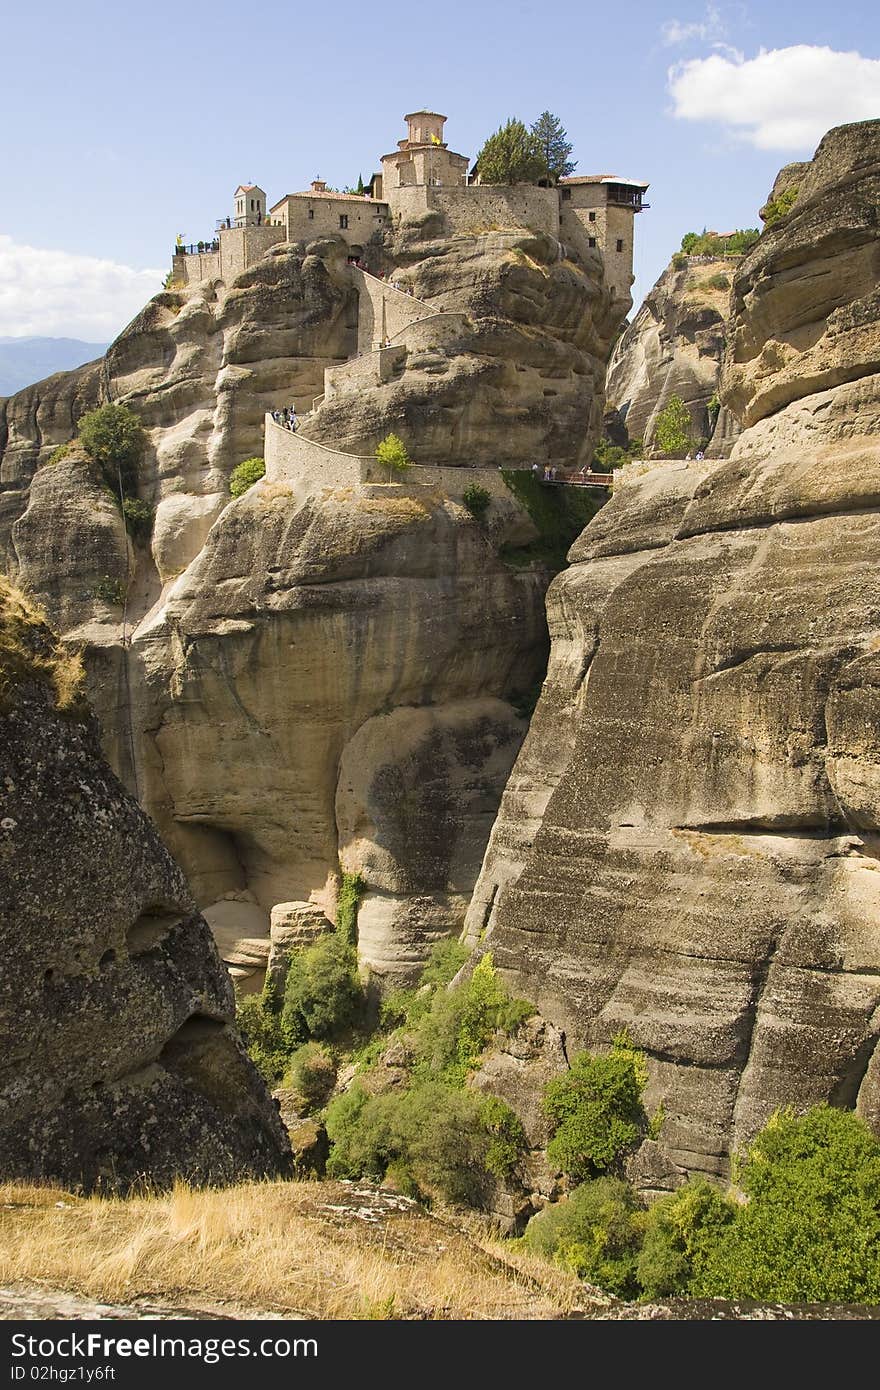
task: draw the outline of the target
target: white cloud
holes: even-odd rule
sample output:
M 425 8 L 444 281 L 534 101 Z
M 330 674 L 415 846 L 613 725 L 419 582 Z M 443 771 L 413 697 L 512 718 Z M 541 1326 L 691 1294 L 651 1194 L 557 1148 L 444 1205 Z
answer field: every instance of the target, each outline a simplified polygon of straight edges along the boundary
M 111 340 L 160 288 L 165 272 L 155 269 L 137 270 L 114 262 L 58 250 L 46 250 L 15 243 L 10 236 L 0 235 L 0 336 L 67 336 L 96 342 Z
M 810 152 L 831 126 L 880 116 L 880 60 L 867 58 L 856 52 L 839 52 L 823 46 L 797 45 L 786 48 L 760 51 L 756 57 L 747 60 L 737 53 L 727 57 L 719 53 L 677 64 L 669 70 L 669 88 L 674 104 L 672 114 L 679 119 L 718 122 L 759 149 Z
M 699 21 L 684 23 L 676 18 L 665 22 L 661 27 L 661 36 L 664 46 L 674 46 L 696 40 L 707 42 L 723 37 L 726 31 L 719 8 L 711 3 L 706 6 L 704 18 Z

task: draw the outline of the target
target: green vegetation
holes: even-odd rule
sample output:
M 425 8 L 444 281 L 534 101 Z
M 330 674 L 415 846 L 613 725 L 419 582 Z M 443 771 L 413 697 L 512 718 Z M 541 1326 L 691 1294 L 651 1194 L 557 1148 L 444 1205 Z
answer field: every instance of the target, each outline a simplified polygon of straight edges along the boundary
M 308 1042 L 293 1052 L 284 1082 L 299 1093 L 305 1109 L 316 1109 L 327 1102 L 336 1080 L 337 1070 L 332 1054 L 326 1046 L 316 1042 Z
M 781 191 L 778 197 L 769 199 L 759 214 L 764 222 L 765 229 L 771 227 L 777 223 L 791 211 L 797 199 L 799 190 L 797 186 L 793 185 Z
M 488 490 L 475 483 L 471 483 L 465 489 L 462 496 L 462 502 L 465 507 L 477 521 L 482 521 L 491 501 L 491 496 Z
M 730 277 L 722 273 L 718 273 L 710 276 L 702 282 L 702 286 L 721 291 L 730 289 L 731 283 Z
M 478 153 L 476 162 L 481 182 L 485 184 L 513 184 L 521 182 L 534 183 L 547 175 L 547 168 L 539 137 L 518 118 L 511 118 L 486 140 Z
M 91 459 L 99 466 L 109 487 L 118 493 L 120 485 L 124 494 L 136 493 L 138 469 L 147 441 L 147 436 L 137 416 L 125 405 L 109 403 L 84 414 L 77 423 L 79 441 Z
M 644 1225 L 644 1237 L 637 1265 L 637 1280 L 643 1294 L 653 1298 L 679 1295 L 701 1284 L 710 1252 L 735 1217 L 735 1205 L 703 1179 L 693 1179 L 675 1192 L 658 1200 L 647 1212 Z
M 389 483 L 395 474 L 402 476 L 412 464 L 413 460 L 409 456 L 406 446 L 401 438 L 392 432 L 385 436 L 377 446 L 375 455 L 379 463 L 389 468 Z
M 365 890 L 366 885 L 360 874 L 343 872 L 339 891 L 337 897 L 337 932 L 348 944 L 354 944 L 357 939 L 357 917 L 360 898 Z
M 643 1206 L 632 1187 L 621 1178 L 604 1177 L 575 1188 L 566 1200 L 549 1206 L 531 1220 L 521 1243 L 524 1247 L 553 1260 L 578 1275 L 623 1298 L 632 1298 L 638 1295 L 637 1267 L 646 1214 Z
M 452 992 L 444 987 L 468 954 L 457 942 L 440 942 L 434 949 L 417 991 L 400 991 L 386 1002 L 382 1017 L 385 1027 L 391 1022 L 411 1062 L 406 1086 L 372 1095 L 369 1088 L 370 1064 L 378 1060 L 372 1047 L 360 1081 L 333 1101 L 327 1110 L 327 1130 L 333 1144 L 328 1170 L 337 1176 L 366 1177 L 378 1182 L 388 1175 L 404 1190 L 423 1197 L 435 1194 L 447 1200 L 482 1207 L 493 1179 L 511 1174 L 526 1143 L 520 1122 L 503 1100 L 465 1090 L 465 1080 L 496 1030 L 513 1031 L 533 1010 L 529 1004 L 511 999 L 498 978 L 489 955 L 483 957 L 468 981 Z
M 73 445 L 73 441 L 67 441 L 54 449 L 48 460 L 48 465 L 53 465 L 60 462 L 69 455 Z
M 292 1049 L 312 1039 L 330 1040 L 350 1031 L 360 1021 L 364 1005 L 364 988 L 359 978 L 356 949 L 338 929 L 291 957 L 281 1012 L 281 1034 L 288 1047 Z
M 776 1114 L 757 1137 L 735 1169 L 735 1180 L 748 1199 L 712 1246 L 695 1284 L 697 1291 L 711 1296 L 731 1296 L 770 1300 L 880 1302 L 880 1141 L 854 1113 L 819 1105 L 798 1118 L 790 1109 Z
M 690 232 L 683 237 L 681 243 L 681 252 L 689 256 L 708 256 L 719 257 L 727 255 L 738 256 L 745 254 L 761 236 L 758 228 L 737 229 L 728 236 L 720 236 L 716 233 L 704 230 L 701 234 Z
M 503 546 L 500 552 L 501 558 L 513 568 L 524 568 L 537 564 L 545 566 L 555 573 L 566 567 L 567 553 L 574 541 L 607 499 L 604 493 L 579 488 L 545 487 L 530 470 L 500 470 L 504 483 L 525 509 L 539 532 L 538 540 L 521 547 Z
M 624 465 L 633 459 L 641 457 L 643 450 L 643 440 L 639 438 L 631 440 L 626 448 L 613 444 L 610 440 L 603 438 L 597 443 L 593 456 L 591 467 L 595 472 L 609 472 Z
M 124 606 L 127 595 L 127 585 L 124 580 L 105 575 L 94 585 L 93 596 L 106 603 L 120 607 Z
M 229 480 L 229 490 L 232 497 L 236 498 L 242 495 L 265 475 L 265 462 L 262 457 L 254 456 L 241 462 L 232 470 Z
M 574 1056 L 569 1071 L 549 1082 L 544 1093 L 544 1109 L 554 1124 L 554 1133 L 547 1147 L 548 1158 L 577 1183 L 610 1172 L 619 1172 L 625 1158 L 647 1133 L 649 1121 L 641 1101 L 647 1076 L 643 1054 L 632 1048 L 625 1034 L 615 1039 L 610 1052 L 599 1056 L 583 1053 Z
M 570 160 L 573 147 L 561 122 L 554 114 L 545 110 L 531 126 L 531 134 L 535 138 L 543 163 L 545 172 L 555 185 L 560 179 L 573 173 L 577 163 Z
M 67 649 L 57 642 L 42 612 L 21 591 L 0 574 L 0 708 L 4 707 L 15 688 L 31 682 L 50 687 L 57 708 L 62 711 L 79 712 L 83 706 L 85 675 L 81 653 Z
M 142 544 L 147 542 L 151 536 L 154 518 L 153 508 L 147 503 L 137 497 L 125 496 L 122 503 L 122 511 L 127 532 L 137 544 Z
M 692 422 L 689 409 L 678 395 L 672 395 L 664 408 L 659 413 L 656 420 L 654 432 L 654 439 L 661 452 L 668 457 L 682 457 L 693 448 L 694 442 Z

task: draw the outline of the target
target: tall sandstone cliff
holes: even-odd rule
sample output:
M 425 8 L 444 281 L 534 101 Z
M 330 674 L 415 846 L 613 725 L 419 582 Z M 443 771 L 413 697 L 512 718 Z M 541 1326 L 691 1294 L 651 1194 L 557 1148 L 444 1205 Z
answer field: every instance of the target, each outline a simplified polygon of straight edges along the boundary
M 736 262 L 728 258 L 687 257 L 685 264 L 670 263 L 614 346 L 606 382 L 606 404 L 611 431 L 622 431 L 627 440 L 642 440 L 648 451 L 654 442 L 657 417 L 674 394 L 684 401 L 689 410 L 694 438 L 711 441 L 710 453 L 718 457 L 729 454 L 737 430 L 729 412 L 718 413 L 711 405 L 718 392 L 731 284 Z
M 0 1114 L 0 1178 L 43 1179 L 111 1192 L 144 1180 L 163 1186 L 179 1177 L 204 1184 L 285 1173 L 290 1167 L 289 1145 L 275 1106 L 234 1032 L 232 986 L 185 881 L 146 817 L 121 786 L 101 756 L 94 719 L 77 703 L 77 662 L 59 651 L 45 623 L 0 580 Z
M 723 401 L 745 427 L 728 462 L 657 466 L 621 486 L 570 551 L 571 567 L 555 580 L 547 597 L 552 646 L 547 682 L 503 799 L 468 919 L 472 940 L 483 934 L 512 983 L 568 1034 L 568 1046 L 607 1044 L 622 1028 L 649 1055 L 649 1105 L 664 1104 L 660 1141 L 644 1145 L 634 1170 L 645 1187 L 675 1186 L 688 1170 L 726 1175 L 730 1157 L 778 1107 L 823 1102 L 855 1108 L 880 1133 L 880 588 L 876 560 L 880 529 L 880 121 L 831 130 L 801 174 L 797 204 L 746 256 L 735 278 L 721 385 Z
M 527 726 L 519 711 L 546 663 L 545 564 L 507 564 L 502 548 L 528 546 L 538 534 L 523 504 L 500 488 L 483 525 L 442 489 L 411 478 L 401 485 L 340 486 L 321 474 L 265 480 L 231 502 L 227 479 L 235 463 L 263 451 L 263 411 L 295 400 L 300 411 L 323 391 L 325 368 L 339 368 L 357 349 L 360 280 L 347 265 L 344 242 L 278 245 L 236 280 L 158 294 L 97 364 L 22 392 L 3 407 L 0 547 L 14 576 L 41 601 L 67 641 L 82 646 L 110 761 L 149 812 L 189 877 L 209 920 L 239 916 L 243 936 L 266 933 L 273 904 L 312 898 L 331 911 L 340 868 L 361 874 L 368 887 L 360 915 L 362 953 L 377 973 L 411 979 L 436 935 L 460 928 L 501 793 Z M 396 340 L 391 376 L 368 381 L 375 353 L 355 371 L 338 373 L 322 407 L 302 420 L 301 435 L 337 449 L 368 454 L 390 429 L 403 436 L 416 463 L 489 468 L 578 460 L 600 427 L 605 364 L 622 312 L 604 284 L 599 256 L 572 261 L 558 241 L 520 226 L 457 235 L 434 213 L 395 226 L 369 249 L 372 266 L 404 278 L 426 320 Z M 150 547 L 132 547 L 114 503 L 77 450 L 50 462 L 81 410 L 107 398 L 127 402 L 151 436 L 139 490 L 156 508 Z M 118 583 L 127 585 L 126 619 L 115 601 Z

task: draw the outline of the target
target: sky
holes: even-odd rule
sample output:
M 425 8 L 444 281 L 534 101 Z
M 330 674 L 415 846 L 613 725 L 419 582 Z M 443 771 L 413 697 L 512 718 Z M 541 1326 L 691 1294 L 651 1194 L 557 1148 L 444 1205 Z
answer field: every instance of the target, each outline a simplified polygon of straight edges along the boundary
M 600 5 L 579 0 L 452 0 L 393 12 L 344 0 L 330 6 L 269 0 L 112 4 L 105 0 L 35 0 L 6 9 L 0 109 L 3 178 L 0 196 L 0 336 L 69 336 L 96 342 L 112 339 L 161 285 L 178 232 L 188 243 L 211 235 L 239 182 L 259 182 L 272 202 L 320 177 L 340 188 L 370 174 L 404 134 L 403 113 L 425 107 L 447 114 L 446 136 L 451 149 L 473 157 L 486 136 L 513 114 L 531 123 L 545 108 L 559 115 L 573 145 L 578 173 L 605 172 L 650 181 L 650 209 L 637 217 L 634 298 L 636 307 L 689 230 L 760 226 L 757 214 L 781 165 L 810 157 L 823 133 L 834 124 L 880 116 L 880 6 L 872 0 L 655 0 Z

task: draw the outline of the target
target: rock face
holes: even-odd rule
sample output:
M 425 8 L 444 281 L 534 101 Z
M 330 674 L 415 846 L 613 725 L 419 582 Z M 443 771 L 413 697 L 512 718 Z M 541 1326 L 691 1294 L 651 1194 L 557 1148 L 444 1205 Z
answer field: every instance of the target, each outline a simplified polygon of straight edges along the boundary
M 675 394 L 689 407 L 695 438 L 710 440 L 716 427 L 717 412 L 708 408 L 717 392 L 725 340 L 725 326 L 734 262 L 724 258 L 687 257 L 679 269 L 674 262 L 665 270 L 616 344 L 609 366 L 606 386 L 607 406 L 624 425 L 629 440 L 642 439 L 647 450 L 652 446 L 657 416 Z M 731 439 L 723 453 L 729 453 Z
M 356 347 L 364 277 L 348 269 L 343 241 L 278 246 L 228 286 L 218 281 L 158 295 L 111 347 L 93 376 L 53 379 L 10 401 L 3 539 L 15 574 L 44 604 L 66 639 L 84 647 L 89 685 L 110 761 L 156 822 L 213 923 L 222 907 L 224 950 L 252 940 L 251 911 L 293 901 L 315 901 L 332 917 L 340 866 L 365 878 L 362 948 L 366 962 L 388 978 L 412 978 L 435 936 L 460 926 L 503 785 L 526 726 L 515 710 L 540 678 L 547 651 L 543 599 L 550 572 L 540 559 L 515 569 L 503 552 L 538 538 L 524 505 L 498 483 L 497 466 L 576 459 L 601 426 L 604 365 L 621 311 L 604 284 L 599 257 L 575 263 L 553 239 L 518 226 L 460 236 L 437 213 L 397 225 L 369 248 L 373 268 L 404 273 L 422 321 L 406 328 L 387 374 L 374 351 L 343 368 Z M 321 473 L 263 481 L 230 502 L 227 476 L 240 459 L 262 453 L 263 412 L 294 400 L 301 411 L 321 392 L 327 366 L 334 389 L 299 428 L 320 444 L 368 451 L 391 429 L 402 434 L 416 463 L 492 469 L 493 496 L 482 522 L 434 480 L 346 486 Z M 117 511 L 76 452 L 50 465 L 51 450 L 70 436 L 74 397 L 86 404 L 87 389 L 135 408 L 150 435 L 139 491 L 156 509 L 150 546 L 128 544 Z
M 0 597 L 0 898 L 2 902 L 0 994 L 0 1174 L 5 1178 L 44 1178 L 89 1189 L 122 1190 L 143 1178 L 162 1187 L 177 1178 L 213 1183 L 286 1172 L 290 1151 L 276 1110 L 234 1032 L 232 987 L 184 879 L 147 819 L 117 781 L 100 754 L 94 722 L 71 709 L 59 709 L 39 662 L 52 659 L 52 638 L 33 616 L 17 627 L 36 663 L 31 669 L 7 639 L 17 602 L 4 585 Z
M 878 223 L 879 122 L 830 131 L 807 170 L 794 211 L 756 244 L 737 272 L 721 393 L 748 425 L 727 462 L 657 466 L 620 488 L 570 551 L 571 567 L 554 581 L 547 598 L 553 649 L 545 688 L 503 799 L 467 922 L 472 939 L 485 930 L 497 964 L 573 1045 L 603 1046 L 624 1027 L 649 1058 L 648 1108 L 662 1100 L 666 1117 L 658 1142 L 647 1146 L 633 1170 L 647 1187 L 674 1186 L 687 1170 L 726 1175 L 730 1158 L 781 1104 L 853 1106 L 880 1132 L 880 747 L 877 704 L 880 591 L 875 561 L 880 525 Z

